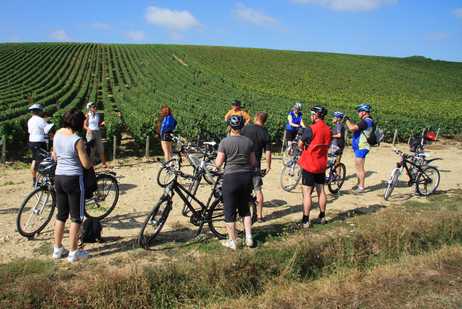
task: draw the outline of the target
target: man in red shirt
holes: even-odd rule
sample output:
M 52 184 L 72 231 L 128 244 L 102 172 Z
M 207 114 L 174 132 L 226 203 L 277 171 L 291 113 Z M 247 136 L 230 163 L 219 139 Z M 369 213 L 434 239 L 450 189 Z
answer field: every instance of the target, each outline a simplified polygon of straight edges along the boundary
M 312 125 L 305 129 L 301 139 L 299 142 L 299 146 L 303 151 L 298 162 L 302 169 L 303 206 L 303 217 L 302 222 L 304 229 L 310 226 L 309 216 L 312 205 L 312 200 L 311 196 L 314 188 L 316 188 L 319 204 L 320 211 L 319 218 L 320 223 L 326 223 L 325 215 L 326 205 L 326 194 L 324 188 L 326 179 L 325 172 L 327 168 L 328 152 L 331 141 L 331 132 L 330 127 L 323 121 L 328 111 L 324 107 L 316 106 L 311 109 L 311 117 Z

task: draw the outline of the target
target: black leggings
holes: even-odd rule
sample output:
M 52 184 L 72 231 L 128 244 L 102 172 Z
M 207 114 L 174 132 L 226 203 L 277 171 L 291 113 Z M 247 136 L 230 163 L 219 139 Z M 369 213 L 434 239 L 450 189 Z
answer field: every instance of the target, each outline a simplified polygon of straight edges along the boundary
M 224 221 L 230 223 L 236 221 L 236 209 L 242 219 L 244 216 L 250 216 L 249 201 L 253 186 L 252 181 L 252 172 L 246 172 L 244 173 L 239 173 L 225 174 L 223 181 L 223 190 L 224 212 L 225 217 Z
M 63 222 L 67 220 L 70 214 L 71 221 L 80 224 L 84 215 L 84 205 L 85 201 L 84 196 L 84 189 L 83 176 L 70 176 L 56 175 L 55 180 L 56 199 L 58 211 L 56 219 Z

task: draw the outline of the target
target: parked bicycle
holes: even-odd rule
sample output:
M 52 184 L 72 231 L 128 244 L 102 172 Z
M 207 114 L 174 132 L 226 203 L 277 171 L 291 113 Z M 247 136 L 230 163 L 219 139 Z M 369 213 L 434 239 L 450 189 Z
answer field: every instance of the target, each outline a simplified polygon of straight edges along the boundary
M 388 200 L 396 186 L 397 186 L 400 175 L 405 171 L 409 178 L 407 185 L 410 187 L 415 185 L 416 194 L 423 196 L 428 196 L 434 193 L 438 188 L 440 181 L 440 174 L 437 168 L 429 165 L 430 163 L 442 159 L 438 158 L 427 160 L 425 155 L 421 153 L 412 155 L 404 153 L 401 151 L 395 148 L 394 151 L 400 158 L 400 160 L 392 171 L 384 194 L 384 199 Z
M 17 230 L 23 236 L 32 239 L 42 231 L 47 225 L 52 217 L 56 207 L 56 201 L 54 187 L 54 176 L 56 167 L 56 163 L 49 155 L 39 164 L 38 171 L 40 175 L 40 181 L 36 183 L 33 191 L 29 193 L 22 203 L 19 209 L 16 221 Z M 91 218 L 100 220 L 108 216 L 113 210 L 118 202 L 119 192 L 119 188 L 115 173 L 111 172 L 104 172 L 96 174 L 97 189 L 91 198 L 85 200 L 85 216 Z
M 224 221 L 224 208 L 222 194 L 222 187 L 223 181 L 222 174 L 212 171 L 211 173 L 216 179 L 206 204 L 201 201 L 191 192 L 178 182 L 178 177 L 193 180 L 193 176 L 187 175 L 179 170 L 173 170 L 174 177 L 170 183 L 164 189 L 164 193 L 147 216 L 139 234 L 138 243 L 143 248 L 148 249 L 154 245 L 154 241 L 162 229 L 173 207 L 173 199 L 176 193 L 181 198 L 190 215 L 190 222 L 198 228 L 196 235 L 197 237 L 202 231 L 204 225 L 208 225 L 211 232 L 221 240 L 227 237 L 226 225 Z M 250 207 L 252 223 L 256 222 L 256 202 L 253 196 L 250 201 Z M 238 234 L 242 234 L 244 230 L 242 219 L 237 214 L 236 223 L 236 229 Z M 194 207 L 191 202 L 199 206 Z

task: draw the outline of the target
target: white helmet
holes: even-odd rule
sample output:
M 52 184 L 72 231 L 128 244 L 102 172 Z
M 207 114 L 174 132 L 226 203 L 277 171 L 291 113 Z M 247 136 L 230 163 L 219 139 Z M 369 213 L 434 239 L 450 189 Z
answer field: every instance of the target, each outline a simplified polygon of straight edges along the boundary
M 87 108 L 88 109 L 89 109 L 96 104 L 93 102 L 88 102 L 86 106 Z
M 43 111 L 43 106 L 40 104 L 36 103 L 32 105 L 27 109 L 30 111 Z
M 293 107 L 293 108 L 298 110 L 302 110 L 302 103 L 298 102 L 296 102 Z

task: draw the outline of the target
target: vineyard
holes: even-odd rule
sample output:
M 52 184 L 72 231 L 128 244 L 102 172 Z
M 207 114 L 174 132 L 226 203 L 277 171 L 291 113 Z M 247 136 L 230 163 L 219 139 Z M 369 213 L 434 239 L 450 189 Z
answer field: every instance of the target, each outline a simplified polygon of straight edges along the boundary
M 220 136 L 224 131 L 223 117 L 232 99 L 239 98 L 251 114 L 262 109 L 270 112 L 269 131 L 276 139 L 281 137 L 288 110 L 295 100 L 308 104 L 321 103 L 331 111 L 339 109 L 354 117 L 354 106 L 360 102 L 371 102 L 375 110 L 375 116 L 388 132 L 397 128 L 403 138 L 413 131 L 426 127 L 440 128 L 444 135 L 456 135 L 462 133 L 462 63 L 434 61 L 421 57 L 393 58 L 235 48 L 162 45 L 116 45 L 61 43 L 29 43 L 24 44 L 0 44 L 0 135 L 5 134 L 10 141 L 24 143 L 27 137 L 25 127 L 28 117 L 27 107 L 33 102 L 43 104 L 52 121 L 59 125 L 63 112 L 73 107 L 84 108 L 86 101 L 95 101 L 104 114 L 107 136 L 118 135 L 125 129 L 141 144 L 149 136 L 153 136 L 154 122 L 160 106 L 167 103 L 171 106 L 178 121 L 181 134 L 191 137 L 202 135 Z

